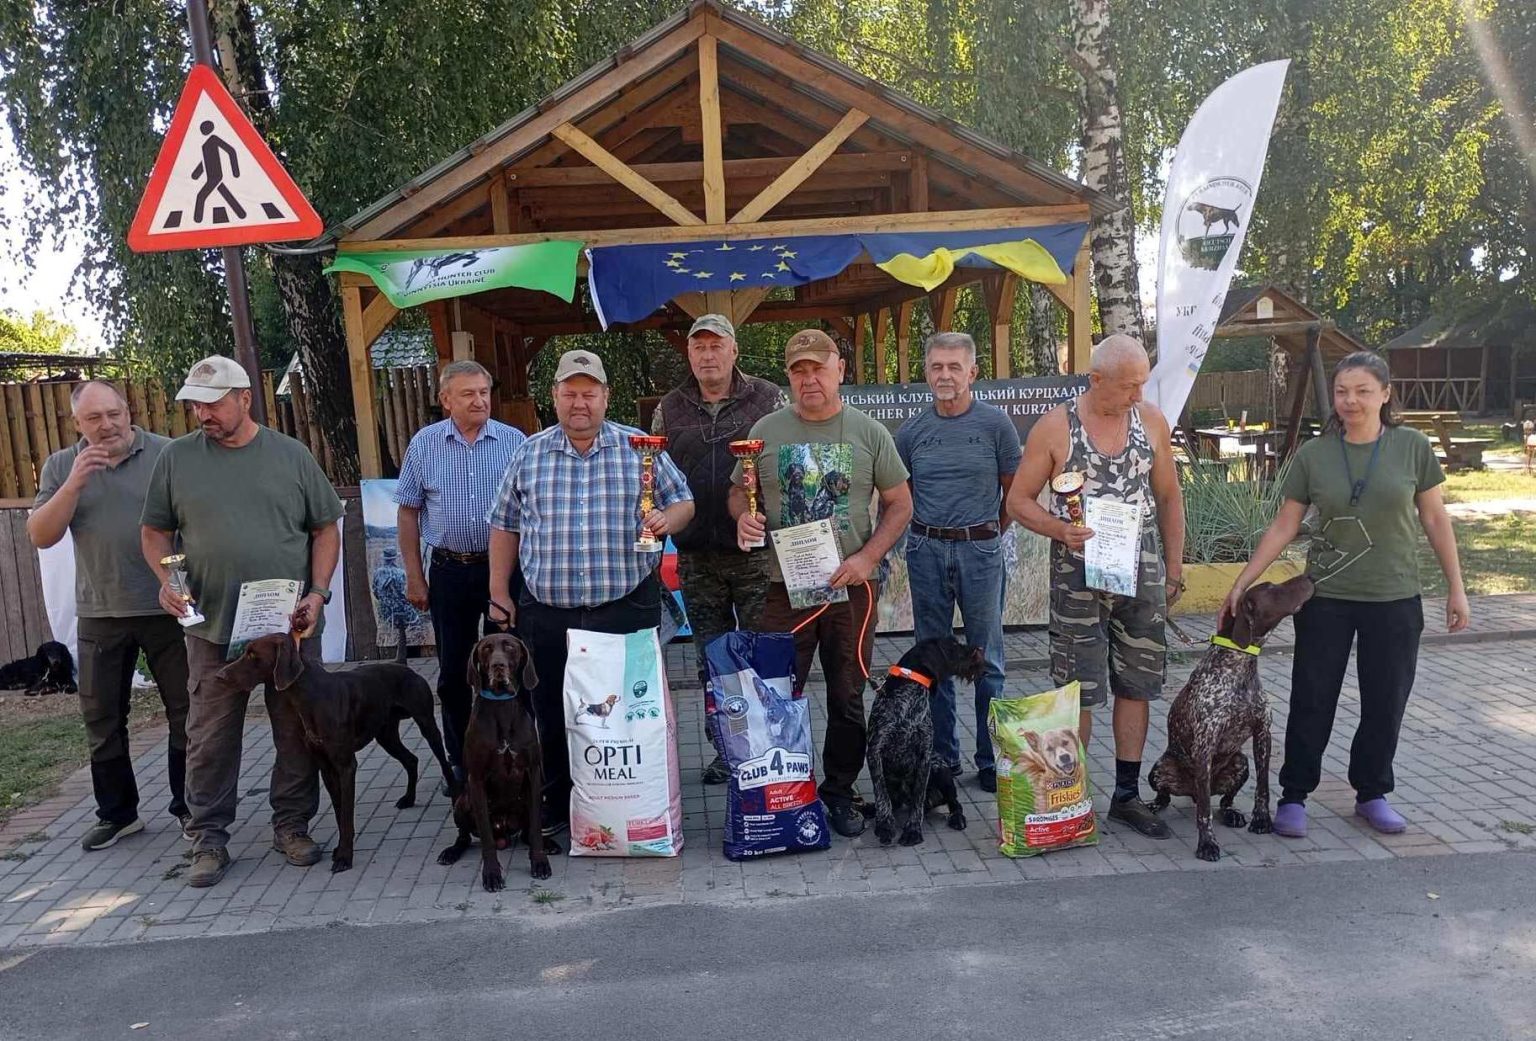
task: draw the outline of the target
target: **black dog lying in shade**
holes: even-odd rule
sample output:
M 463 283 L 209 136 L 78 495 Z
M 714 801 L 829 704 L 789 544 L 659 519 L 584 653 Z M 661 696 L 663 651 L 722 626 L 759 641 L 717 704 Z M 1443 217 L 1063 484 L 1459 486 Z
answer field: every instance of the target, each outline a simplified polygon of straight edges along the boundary
M 77 693 L 74 661 L 67 647 L 56 640 L 42 643 L 34 655 L 0 666 L 0 689 L 24 689 L 27 696 L 36 696 L 54 693 Z
M 874 791 L 875 834 L 883 846 L 895 840 L 900 820 L 900 845 L 915 845 L 923 842 L 922 825 L 930 789 L 935 789 L 949 810 L 948 827 L 962 831 L 967 823 L 958 799 L 954 778 L 946 765 L 936 760 L 932 753 L 933 728 L 930 701 L 935 686 L 946 677 L 958 677 L 974 684 L 984 669 L 983 650 L 951 638 L 920 640 L 892 667 L 882 690 L 877 695 L 868 720 L 867 759 Z

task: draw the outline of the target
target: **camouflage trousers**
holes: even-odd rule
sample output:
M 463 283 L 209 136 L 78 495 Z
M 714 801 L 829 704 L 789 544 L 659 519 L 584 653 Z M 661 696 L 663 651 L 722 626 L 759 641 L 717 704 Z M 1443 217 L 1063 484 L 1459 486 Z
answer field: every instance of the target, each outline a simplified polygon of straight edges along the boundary
M 703 652 L 706 644 L 721 635 L 738 628 L 750 631 L 758 631 L 769 588 L 769 548 L 748 554 L 732 550 L 713 550 L 678 552 L 678 576 L 694 644 L 701 685 L 707 680 L 708 673 Z
M 1085 708 L 1105 703 L 1107 694 L 1146 702 L 1160 698 L 1166 668 L 1166 573 L 1159 539 L 1154 529 L 1142 538 L 1136 597 L 1118 595 L 1087 587 L 1083 554 L 1070 552 L 1062 542 L 1051 543 L 1049 644 L 1053 683 L 1060 685 L 1075 679 L 1081 683 L 1081 705 Z

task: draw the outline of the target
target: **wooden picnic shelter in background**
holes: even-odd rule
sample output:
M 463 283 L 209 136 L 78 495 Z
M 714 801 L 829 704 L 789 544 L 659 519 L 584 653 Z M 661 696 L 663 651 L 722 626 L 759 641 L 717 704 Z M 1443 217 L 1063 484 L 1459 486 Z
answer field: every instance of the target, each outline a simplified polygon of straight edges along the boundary
M 1536 400 L 1536 306 L 1519 303 L 1463 315 L 1441 314 L 1431 316 L 1383 345 L 1382 350 L 1389 359 L 1400 408 L 1482 413 L 1514 409 L 1517 403 Z
M 1081 223 L 1115 205 L 1078 183 L 955 123 L 744 15 L 701 0 L 327 234 L 347 251 L 458 250 L 577 238 L 590 247 L 858 233 L 972 231 Z M 893 340 L 899 380 L 909 380 L 914 306 L 927 295 L 936 329 L 949 326 L 960 288 L 980 283 L 990 317 L 993 376 L 1008 378 L 1010 329 L 1019 277 L 1007 271 L 962 267 L 930 293 L 892 278 L 863 257 L 837 275 L 801 286 L 682 294 L 655 315 L 614 328 L 658 330 L 680 351 L 692 317 L 709 312 L 729 314 L 736 323 L 790 321 L 822 325 L 852 344 L 852 379 L 883 381 Z M 514 423 L 533 419 L 527 376 L 531 362 L 552 336 L 602 332 L 600 321 L 580 291 L 572 303 L 535 291 L 505 288 L 425 305 L 440 360 L 473 356 L 497 376 L 497 415 Z M 340 275 L 363 475 L 383 473 L 369 347 L 399 313 L 366 275 Z M 1090 261 L 1086 238 L 1065 284 L 1047 287 L 1068 313 L 1068 368 L 1084 371 L 1090 349 Z

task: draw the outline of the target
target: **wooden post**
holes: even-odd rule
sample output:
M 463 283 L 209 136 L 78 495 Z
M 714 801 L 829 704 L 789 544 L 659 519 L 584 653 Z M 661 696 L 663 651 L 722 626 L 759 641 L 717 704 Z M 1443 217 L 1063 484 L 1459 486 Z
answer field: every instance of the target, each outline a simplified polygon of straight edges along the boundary
M 716 36 L 705 34 L 698 39 L 703 176 L 702 180 L 705 200 L 706 222 L 715 225 L 726 223 L 726 191 L 723 160 L 723 128 L 720 107 L 717 42 Z
M 7 498 L 19 497 L 18 472 L 10 428 L 10 418 L 6 413 L 4 396 L 0 396 L 0 497 Z
M 941 288 L 929 294 L 931 316 L 935 332 L 952 331 L 953 322 L 958 290 L 955 286 Z
M 910 176 L 911 212 L 918 213 L 927 212 L 930 206 L 928 168 L 928 158 L 926 152 L 914 148 L 912 169 Z
M 868 326 L 868 315 L 861 313 L 855 317 L 854 354 L 854 377 L 852 382 L 856 384 L 863 384 L 865 380 L 864 371 L 865 349 L 865 342 Z
M 897 306 L 896 333 L 897 339 L 898 373 L 900 382 L 907 383 L 911 381 L 910 359 L 911 321 L 915 300 L 907 300 Z
M 1295 451 L 1299 442 L 1301 421 L 1305 406 L 1306 392 L 1311 373 L 1310 367 L 1297 367 L 1295 378 L 1297 382 L 1289 416 L 1289 422 L 1283 458 L 1289 458 Z
M 1019 277 L 1011 272 L 1003 272 L 1001 276 L 990 276 L 984 280 L 983 286 L 989 313 L 992 338 L 993 379 L 1008 379 L 1011 373 L 1010 341 L 1011 325 Z
M 1472 397 L 1472 411 L 1480 413 L 1485 412 L 1486 388 L 1489 372 L 1491 347 L 1486 344 L 1481 348 L 1481 362 L 1479 380 L 1475 391 Z
M 874 326 L 874 337 L 875 383 L 882 384 L 887 381 L 887 356 L 886 341 L 890 325 L 890 308 L 882 307 L 876 311 Z
M 1307 354 L 1310 365 L 1319 423 L 1326 423 L 1331 413 L 1330 386 L 1325 373 L 1320 347 L 1321 328 L 1314 328 L 1307 332 Z
M 1069 348 L 1067 362 L 1067 373 L 1085 373 L 1089 370 L 1092 347 L 1091 322 L 1091 295 L 1092 261 L 1086 236 L 1075 261 L 1071 283 L 1072 304 L 1067 309 Z
M 382 476 L 378 426 L 375 414 L 373 373 L 364 331 L 360 288 L 344 286 L 342 290 L 345 328 L 347 343 L 361 475 L 365 478 L 377 478 Z
M 36 492 L 35 473 L 32 463 L 32 454 L 29 442 L 29 432 L 25 417 L 21 384 L 8 384 L 0 388 L 5 398 L 7 421 L 10 429 L 12 448 L 15 461 L 19 491 L 22 497 L 34 496 Z

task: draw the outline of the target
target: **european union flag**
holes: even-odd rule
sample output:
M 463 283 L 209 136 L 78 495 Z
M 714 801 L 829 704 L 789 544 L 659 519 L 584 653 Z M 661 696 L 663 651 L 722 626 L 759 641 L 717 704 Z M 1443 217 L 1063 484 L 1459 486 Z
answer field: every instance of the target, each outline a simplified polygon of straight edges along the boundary
M 594 247 L 590 250 L 589 287 L 603 327 L 612 323 L 635 321 L 646 317 L 680 294 L 696 291 L 732 290 L 760 286 L 797 286 L 838 274 L 854 261 L 864 249 L 857 235 L 832 235 L 741 241 L 721 240 L 652 245 Z

